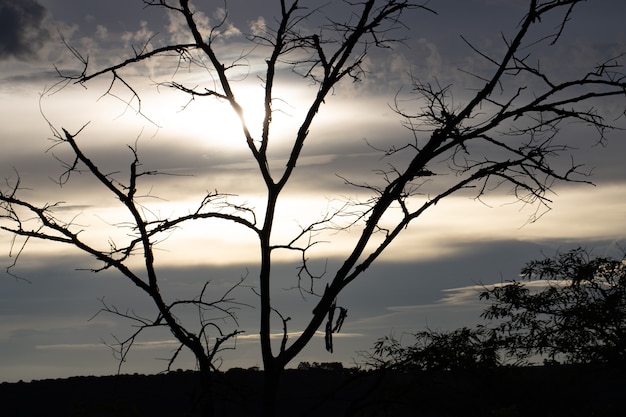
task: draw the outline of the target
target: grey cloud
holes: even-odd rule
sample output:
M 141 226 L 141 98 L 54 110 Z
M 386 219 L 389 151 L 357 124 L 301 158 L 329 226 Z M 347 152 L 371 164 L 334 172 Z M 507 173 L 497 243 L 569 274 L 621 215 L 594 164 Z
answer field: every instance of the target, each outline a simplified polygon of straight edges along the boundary
M 0 345 L 0 373 L 2 380 L 40 378 L 44 368 L 47 376 L 66 376 L 90 373 L 106 374 L 115 372 L 117 362 L 98 342 L 102 339 L 113 343 L 112 334 L 123 338 L 131 332 L 128 322 L 106 315 L 99 315 L 96 320 L 88 321 L 99 308 L 97 298 L 105 296 L 107 301 L 122 309 L 131 308 L 139 314 L 150 315 L 154 310 L 147 298 L 122 278 L 108 271 L 96 275 L 72 269 L 92 265 L 87 258 L 70 256 L 63 257 L 45 256 L 37 260 L 25 256 L 17 272 L 34 282 L 31 286 L 6 278 L 0 279 L 0 311 L 5 319 L 5 337 Z M 374 265 L 338 299 L 339 305 L 348 308 L 348 318 L 340 335 L 350 336 L 337 343 L 337 349 L 332 356 L 323 351 L 323 340 L 316 340 L 300 359 L 351 362 L 357 350 L 369 348 L 377 338 L 394 331 L 398 335 L 430 327 L 445 329 L 479 322 L 480 304 L 457 305 L 449 297 L 474 284 L 490 284 L 516 277 L 521 267 L 527 260 L 541 258 L 542 249 L 548 256 L 558 249 L 565 250 L 572 244 L 562 241 L 535 243 L 509 240 L 482 242 L 450 241 L 449 245 L 467 249 L 462 253 L 428 261 L 383 262 Z M 162 268 L 161 275 L 170 279 L 162 281 L 162 287 L 173 300 L 197 294 L 206 280 L 211 280 L 211 294 L 219 296 L 228 281 L 236 280 L 248 271 L 249 276 L 244 285 L 255 285 L 255 265 L 232 265 L 227 267 L 197 266 Z M 153 359 L 169 354 L 171 335 L 146 333 L 140 341 L 144 350 L 136 350 L 123 372 L 157 372 L 163 370 L 163 362 Z M 311 296 L 305 302 L 298 291 L 277 290 L 273 298 L 281 312 L 292 315 L 290 331 L 298 332 L 309 315 L 317 298 Z M 235 351 L 225 356 L 227 366 L 253 366 L 259 361 L 257 344 L 239 342 Z M 258 310 L 252 307 L 239 309 L 240 329 L 246 331 L 243 341 L 256 335 Z M 278 264 L 275 269 L 279 288 L 292 288 L 296 282 L 296 264 Z M 259 301 L 249 288 L 239 288 L 234 295 L 237 300 L 253 306 Z M 598 241 L 585 243 L 597 254 L 614 247 L 611 242 Z M 329 267 L 336 266 L 340 260 L 330 258 Z M 193 367 L 193 360 L 176 365 Z M 181 314 L 180 320 L 194 319 Z M 157 352 L 157 346 L 166 350 Z
M 26 84 L 35 83 L 40 84 L 42 91 L 44 85 L 52 81 L 58 81 L 58 72 L 51 70 L 36 71 L 38 72 L 27 73 L 13 74 L 0 78 L 0 83 L 4 85 Z M 60 70 L 64 73 L 67 72 L 64 70 Z M 0 43 L 3 41 L 0 39 Z
M 36 258 L 27 251 L 14 272 L 33 282 L 31 286 L 4 276 L 0 281 L 0 312 L 15 332 L 4 332 L 10 337 L 0 343 L 0 374 L 5 379 L 42 375 L 45 365 L 71 357 L 72 365 L 66 370 L 50 369 L 46 375 L 66 375 L 84 372 L 83 363 L 99 367 L 97 372 L 114 372 L 117 363 L 97 344 L 102 336 L 111 343 L 110 334 L 129 335 L 128 322 L 116 322 L 111 316 L 98 315 L 98 327 L 87 321 L 100 308 L 99 297 L 121 308 L 133 307 L 138 313 L 150 315 L 155 311 L 147 297 L 119 276 L 108 272 L 94 275 L 74 268 L 100 266 L 91 259 L 54 256 Z M 434 74 L 442 81 L 455 80 L 455 101 L 465 99 L 466 78 L 456 80 L 457 67 L 481 73 L 486 67 L 458 37 L 458 33 L 470 34 L 471 41 L 490 50 L 478 28 L 497 34 L 491 24 L 506 25 L 490 14 L 490 25 L 461 12 L 463 26 L 449 25 L 452 30 L 441 30 L 441 24 L 449 24 L 448 18 L 424 18 L 410 26 L 415 42 L 410 45 L 407 61 L 384 62 L 391 67 L 384 77 L 369 76 L 363 84 L 346 87 L 354 95 L 348 104 L 335 97 L 328 101 L 337 105 L 326 109 L 335 119 L 314 129 L 288 192 L 326 195 L 352 195 L 355 187 L 346 187 L 336 173 L 357 183 L 380 184 L 384 182 L 374 170 L 388 168 L 388 164 L 403 165 L 405 158 L 381 158 L 381 153 L 370 149 L 363 139 L 381 149 L 403 145 L 413 137 L 400 126 L 401 119 L 388 123 L 395 115 L 379 102 L 350 112 L 341 112 L 364 102 L 369 89 L 392 101 L 398 77 L 411 69 L 431 82 Z M 420 330 L 427 325 L 437 327 L 464 325 L 459 319 L 477 319 L 480 309 L 458 313 L 459 301 L 472 302 L 471 284 L 488 284 L 515 277 L 525 261 L 540 257 L 543 248 L 548 255 L 570 243 L 563 241 L 459 241 L 454 236 L 446 239 L 445 250 L 426 261 L 417 258 L 404 262 L 382 261 L 372 267 L 337 300 L 350 311 L 344 327 L 347 334 L 364 334 L 362 339 L 351 337 L 337 344 L 336 356 L 327 359 L 349 362 L 355 350 L 370 347 L 369 342 L 393 329 Z M 143 168 L 180 175 L 144 177 L 143 192 L 154 185 L 154 194 L 170 198 L 185 193 L 185 197 L 217 188 L 221 192 L 234 192 L 245 196 L 257 188 L 255 165 L 248 155 L 227 154 L 208 131 L 207 144 L 190 149 L 183 145 L 179 133 L 162 130 L 154 141 L 141 139 L 139 149 Z M 38 192 L 37 197 L 49 202 L 64 200 L 77 205 L 100 197 L 87 175 L 77 176 L 62 192 L 49 181 L 63 171 L 51 154 L 43 154 L 45 135 L 26 141 L 27 135 L 21 134 L 9 152 L 4 144 L 1 176 L 14 178 L 13 165 L 23 177 L 25 186 Z M 110 29 L 111 39 L 121 31 L 137 30 L 137 20 L 155 7 L 134 15 L 120 0 L 94 3 L 74 0 L 49 1 L 50 13 L 68 22 L 80 22 L 87 6 L 95 20 L 74 36 L 93 36 L 93 27 L 100 23 Z M 230 282 L 250 271 L 246 284 L 255 286 L 255 263 L 225 267 L 173 267 L 162 270 L 163 286 L 173 298 L 197 294 L 205 280 L 212 280 L 212 294 L 220 295 Z M 626 169 L 622 161 L 626 144 L 617 134 L 610 138 L 608 149 L 590 148 L 596 138 L 575 126 L 564 129 L 561 137 L 577 148 L 575 160 L 597 168 L 591 179 L 601 185 L 624 181 Z M 297 264 L 276 265 L 277 291 L 272 298 L 283 312 L 295 312 L 289 330 L 297 331 L 310 314 L 315 298 L 303 303 L 299 291 L 281 291 L 297 284 Z M 93 159 L 108 172 L 120 170 L 116 178 L 125 182 L 132 155 L 123 144 L 112 146 L 109 132 L 100 136 L 92 126 L 81 135 Z M 250 343 L 230 355 L 239 367 L 259 360 L 258 345 Z M 600 48 L 580 49 L 568 71 L 579 70 L 590 56 L 601 58 L 612 43 Z M 246 6 L 236 26 L 244 28 L 247 19 L 276 14 L 261 7 L 264 2 L 252 2 Z M 240 313 L 241 328 L 247 331 L 246 337 L 255 338 L 258 310 L 243 308 Z M 41 72 L 31 75 L 26 70 L 3 81 L 13 84 L 45 81 L 56 74 Z M 14 1 L 0 0 L 0 11 L 19 9 L 25 14 L 28 5 L 38 5 L 34 0 Z M 137 354 L 139 363 L 149 362 L 144 368 L 134 359 L 129 361 L 134 369 L 161 370 L 160 363 L 150 362 L 156 355 Z M 323 341 L 315 342 L 300 360 L 318 361 L 325 356 Z M 431 167 L 440 186 L 451 180 L 443 160 L 441 167 Z M 253 291 L 242 287 L 235 297 L 254 306 L 258 301 Z M 88 355 L 80 349 L 72 349 L 71 356 L 62 356 L 71 347 L 93 347 L 98 356 L 83 356 L 79 367 L 77 355 Z M 277 172 L 284 166 L 283 149 L 279 149 L 271 167 Z M 572 51 L 570 47 L 553 51 L 557 65 Z M 69 209 L 79 212 L 90 207 L 63 206 L 56 209 L 62 218 Z M 405 243 L 419 255 L 420 240 Z M 0 26 L 2 49 L 9 28 Z M 387 123 L 379 123 L 381 109 L 386 110 Z M 591 249 L 611 242 L 587 242 Z M 11 259 L 1 258 L 3 268 L 11 264 Z M 0 48 L 0 59 L 12 55 Z M 430 193 L 431 182 L 419 190 Z M 329 267 L 338 264 L 338 259 L 329 259 Z M 29 149 L 37 143 L 42 152 Z M 159 26 L 149 18 L 150 28 Z M 75 19 L 60 14 L 72 13 Z M 136 138 L 131 131 L 129 143 Z M 36 22 L 32 13 L 29 22 Z M 58 156 L 65 155 L 57 148 Z
M 33 58 L 50 36 L 49 31 L 42 25 L 48 13 L 46 9 L 35 0 L 22 0 L 18 1 L 10 0 L 0 0 L 0 59 L 4 59 L 13 57 L 24 60 Z

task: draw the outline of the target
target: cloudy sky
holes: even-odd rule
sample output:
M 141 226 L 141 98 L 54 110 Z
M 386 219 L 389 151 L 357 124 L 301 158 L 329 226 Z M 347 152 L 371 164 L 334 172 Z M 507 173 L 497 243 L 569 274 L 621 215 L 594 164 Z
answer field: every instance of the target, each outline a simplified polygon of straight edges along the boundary
M 88 60 L 92 71 L 128 57 L 148 42 L 154 47 L 187 39 L 181 19 L 158 8 L 145 8 L 140 0 L 85 1 L 81 0 L 0 0 L 0 175 L 10 185 L 20 176 L 25 197 L 42 204 L 63 201 L 63 219 L 75 218 L 88 240 L 105 244 L 126 234 L 115 225 L 123 220 L 115 200 L 86 175 L 76 175 L 63 187 L 56 186 L 67 151 L 52 144 L 49 124 L 75 133 L 87 124 L 79 136 L 83 148 L 108 172 L 124 171 L 132 159 L 127 145 L 137 144 L 144 167 L 175 175 L 155 177 L 142 189 L 151 195 L 145 206 L 161 218 L 195 209 L 207 189 L 233 194 L 232 201 L 262 210 L 263 189 L 232 111 L 215 99 L 190 101 L 185 95 L 158 84 L 176 79 L 193 86 L 211 86 L 214 81 L 209 71 L 188 71 L 173 60 L 138 66 L 124 74 L 141 95 L 142 114 L 136 112 L 137 103 L 119 83 L 107 96 L 108 78 L 58 89 L 58 71 L 72 75 L 81 69 L 61 38 Z M 607 146 L 598 146 L 594 132 L 579 126 L 563 127 L 562 140 L 575 146 L 574 157 L 592 172 L 595 185 L 556 184 L 550 210 L 536 222 L 528 223 L 538 208 L 513 204 L 511 197 L 497 191 L 480 203 L 467 194 L 448 198 L 410 227 L 379 262 L 349 287 L 338 301 L 349 313 L 332 355 L 325 351 L 320 337 L 295 361 L 352 361 L 356 351 L 369 348 L 377 337 L 419 330 L 452 328 L 480 321 L 475 287 L 515 278 L 524 262 L 581 244 L 597 255 L 616 254 L 616 244 L 626 243 L 626 143 L 623 132 L 610 133 Z M 384 159 L 373 147 L 401 146 L 414 140 L 391 107 L 397 92 L 404 109 L 410 108 L 410 74 L 426 81 L 452 85 L 455 100 L 462 102 L 478 84 L 467 72 L 487 74 L 490 68 L 462 39 L 462 35 L 482 51 L 496 55 L 503 50 L 502 36 L 510 35 L 523 15 L 527 1 L 472 0 L 464 1 L 441 0 L 428 3 L 438 14 L 416 11 L 405 15 L 405 27 L 397 34 L 407 39 L 390 50 L 374 51 L 365 65 L 367 73 L 362 82 L 340 84 L 319 113 L 296 174 L 279 207 L 278 239 L 286 239 L 343 201 L 365 197 L 338 177 L 371 183 L 381 180 L 375 171 L 397 161 Z M 92 259 L 53 243 L 31 242 L 14 270 L 23 280 L 6 275 L 0 278 L 0 380 L 9 381 L 116 373 L 118 364 L 105 344 L 130 335 L 130 323 L 105 314 L 96 315 L 102 299 L 122 310 L 131 308 L 144 317 L 155 314 L 148 300 L 138 289 L 113 273 L 92 274 L 80 269 L 94 267 Z M 216 297 L 244 276 L 244 285 L 233 293 L 251 306 L 238 310 L 242 334 L 235 350 L 223 353 L 224 367 L 261 365 L 254 294 L 257 253 L 250 235 L 219 223 L 182 229 L 159 246 L 161 287 L 171 299 L 197 293 L 207 279 Z M 626 2 L 599 0 L 584 2 L 575 11 L 558 45 L 533 51 L 546 70 L 559 77 L 585 73 L 599 63 L 626 51 Z M 244 35 L 272 25 L 280 2 L 229 0 L 227 22 L 215 47 L 224 61 L 240 64 L 232 73 L 236 95 L 243 104 L 250 127 L 259 127 L 262 65 L 267 52 L 248 43 Z M 275 171 L 284 166 L 288 142 L 296 130 L 314 88 L 286 71 L 280 79 L 271 166 Z M 296 333 L 315 301 L 294 290 L 297 261 L 285 255 L 277 265 L 274 299 L 283 313 L 293 317 L 291 330 Z M 146 334 L 121 368 L 123 372 L 159 372 L 175 345 L 167 331 Z M 311 254 L 314 267 L 331 272 L 357 232 L 328 234 Z M 224 14 L 222 1 L 202 1 L 195 16 L 208 31 Z M 0 264 L 11 266 L 11 236 L 0 230 Z M 624 99 L 601 103 L 599 109 L 614 119 L 624 107 Z M 326 14 L 338 18 L 348 13 L 343 2 L 331 1 Z M 546 21 L 531 37 L 537 39 L 554 28 L 554 21 Z M 192 359 L 183 356 L 175 367 L 193 367 Z M 323 21 L 323 13 L 312 15 L 311 28 Z M 614 123 L 626 127 L 623 118 Z

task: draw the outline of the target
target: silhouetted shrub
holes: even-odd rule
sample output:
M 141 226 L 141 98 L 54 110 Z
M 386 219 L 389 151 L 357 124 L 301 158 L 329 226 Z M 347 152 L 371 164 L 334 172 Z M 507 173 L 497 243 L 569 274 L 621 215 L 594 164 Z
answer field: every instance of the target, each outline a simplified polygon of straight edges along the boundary
M 393 368 L 405 370 L 457 370 L 496 366 L 500 364 L 497 341 L 485 328 L 472 329 L 464 327 L 453 331 L 444 331 L 440 332 L 429 330 L 416 333 L 412 335 L 415 339 L 415 343 L 411 345 L 404 345 L 398 340 L 392 337 L 385 337 L 378 339 L 372 352 L 361 354 L 365 359 L 366 364 L 375 368 Z

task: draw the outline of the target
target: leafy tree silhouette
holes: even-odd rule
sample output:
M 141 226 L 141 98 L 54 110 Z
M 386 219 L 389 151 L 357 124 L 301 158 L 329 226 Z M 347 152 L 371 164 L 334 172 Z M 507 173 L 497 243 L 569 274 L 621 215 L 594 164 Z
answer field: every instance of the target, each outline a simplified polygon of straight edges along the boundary
M 462 328 L 450 331 L 425 330 L 414 334 L 415 343 L 404 344 L 398 338 L 387 336 L 379 339 L 370 351 L 360 352 L 364 365 L 377 369 L 396 369 L 404 371 L 423 370 L 463 370 L 493 367 L 512 364 L 519 365 L 528 364 L 540 357 L 547 363 L 588 364 L 611 364 L 622 367 L 626 360 L 626 258 L 593 257 L 584 249 L 579 247 L 553 257 L 528 262 L 521 272 L 523 279 L 483 288 L 478 297 L 491 303 L 480 316 L 487 320 L 475 328 Z
M 529 262 L 522 271 L 522 280 L 514 281 L 485 290 L 479 295 L 481 299 L 489 300 L 491 304 L 481 316 L 498 324 L 492 330 L 497 333 L 503 348 L 512 356 L 523 360 L 535 355 L 542 355 L 552 361 L 560 360 L 569 363 L 592 363 L 596 362 L 622 364 L 626 361 L 626 257 L 619 259 L 603 257 L 593 257 L 584 249 L 578 248 L 552 257 Z
M 414 337 L 414 342 L 404 345 L 402 341 L 392 336 L 386 336 L 378 339 L 371 351 L 360 352 L 364 365 L 376 369 L 389 369 L 407 372 L 440 370 L 453 371 L 489 368 L 501 365 L 500 355 L 498 351 L 500 346 L 493 333 L 484 328 L 475 329 L 465 327 L 450 331 L 441 331 L 427 330 L 408 335 Z

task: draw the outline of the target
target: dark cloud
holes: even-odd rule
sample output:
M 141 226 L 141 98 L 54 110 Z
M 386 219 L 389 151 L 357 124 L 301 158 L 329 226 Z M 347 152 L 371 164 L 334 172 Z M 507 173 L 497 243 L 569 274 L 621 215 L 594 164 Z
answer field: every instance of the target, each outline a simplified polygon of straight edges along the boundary
M 42 25 L 48 13 L 46 9 L 35 0 L 22 0 L 18 1 L 10 0 L 0 0 L 0 59 L 5 59 L 11 57 L 26 60 L 35 56 L 50 36 L 49 31 Z

